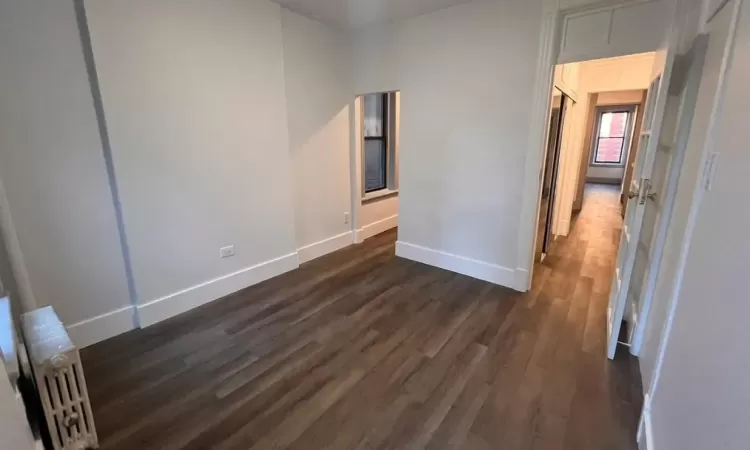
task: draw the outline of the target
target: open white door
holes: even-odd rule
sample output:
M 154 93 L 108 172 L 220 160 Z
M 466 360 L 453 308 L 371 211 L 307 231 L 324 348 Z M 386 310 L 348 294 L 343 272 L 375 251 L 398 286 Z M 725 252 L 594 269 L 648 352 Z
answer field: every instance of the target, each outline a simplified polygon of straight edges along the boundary
M 613 359 L 614 357 L 628 296 L 629 288 L 647 200 L 651 194 L 651 182 L 655 159 L 659 147 L 662 124 L 665 114 L 670 82 L 676 49 L 676 35 L 672 29 L 662 47 L 656 52 L 649 90 L 646 102 L 642 127 L 638 135 L 638 149 L 635 157 L 632 180 L 629 189 L 629 199 L 621 236 L 614 276 L 612 282 L 607 313 L 607 329 L 608 335 L 607 352 L 608 358 Z
M 705 29 L 711 36 L 701 35 L 694 40 L 692 48 L 686 55 L 677 57 L 680 64 L 676 63 L 672 79 L 682 81 L 673 84 L 670 88 L 671 94 L 667 103 L 667 113 L 662 129 L 663 143 L 657 154 L 652 185 L 656 187 L 658 195 L 654 202 L 647 202 L 641 239 L 636 256 L 629 297 L 635 301 L 634 334 L 631 341 L 631 353 L 638 356 L 646 335 L 645 317 L 650 317 L 651 307 L 657 287 L 657 278 L 664 276 L 670 279 L 674 274 L 676 259 L 672 259 L 666 267 L 661 266 L 664 254 L 670 219 L 674 212 L 678 184 L 690 187 L 690 192 L 700 180 L 699 152 L 693 149 L 693 156 L 686 161 L 689 142 L 705 142 L 715 112 L 717 99 L 721 97 L 720 88 L 726 61 L 731 34 L 738 12 L 738 0 L 730 0 L 721 5 L 711 14 Z M 679 103 L 679 114 L 673 140 L 668 142 L 671 103 Z M 684 74 L 676 74 L 680 66 Z M 660 314 L 657 320 L 664 320 Z

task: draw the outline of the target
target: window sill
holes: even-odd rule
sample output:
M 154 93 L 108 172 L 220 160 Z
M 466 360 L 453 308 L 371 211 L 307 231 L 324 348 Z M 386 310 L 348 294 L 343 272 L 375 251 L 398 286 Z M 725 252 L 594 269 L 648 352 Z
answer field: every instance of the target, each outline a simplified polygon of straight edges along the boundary
M 367 203 L 376 200 L 397 195 L 399 190 L 383 189 L 365 194 L 362 198 L 362 204 Z
M 624 168 L 626 164 L 622 163 L 599 163 L 591 162 L 589 165 L 593 167 L 617 168 Z

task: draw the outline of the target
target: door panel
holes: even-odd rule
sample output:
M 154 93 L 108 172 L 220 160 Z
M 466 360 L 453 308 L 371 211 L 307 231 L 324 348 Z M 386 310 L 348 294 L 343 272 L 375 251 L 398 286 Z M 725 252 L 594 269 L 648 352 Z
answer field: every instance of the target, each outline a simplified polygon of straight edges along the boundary
M 636 157 L 631 185 L 629 189 L 632 198 L 628 202 L 618 253 L 617 264 L 607 311 L 607 326 L 608 336 L 607 355 L 610 359 L 614 358 L 618 338 L 626 306 L 628 302 L 631 280 L 641 239 L 641 233 L 646 207 L 648 190 L 659 147 L 662 142 L 660 138 L 668 101 L 669 86 L 671 80 L 677 40 L 676 31 L 670 28 L 670 33 L 660 49 L 656 53 L 644 114 L 644 119 L 639 138 L 640 143 Z M 638 272 L 642 273 L 643 262 L 639 262 Z M 666 136 L 671 138 L 672 134 L 667 130 Z
M 641 271 L 645 270 L 649 264 L 649 250 L 652 246 L 656 228 L 660 218 L 667 177 L 673 154 L 675 131 L 679 115 L 679 107 L 681 103 L 681 91 L 676 95 L 670 94 L 667 99 L 660 137 L 660 142 L 656 149 L 656 153 L 649 183 L 647 200 L 644 205 L 644 214 L 637 252 L 644 252 L 640 261 L 646 264 L 635 268 Z M 680 73 L 674 73 L 672 78 L 684 76 Z M 643 279 L 642 271 L 639 275 L 639 280 Z M 639 261 L 638 254 L 635 261 Z
M 732 20 L 737 6 L 735 0 L 730 0 L 710 22 L 708 28 L 710 36 L 698 36 L 684 63 L 687 73 L 680 95 L 677 124 L 673 136 L 674 145 L 666 179 L 658 196 L 663 203 L 649 251 L 648 266 L 638 302 L 641 316 L 657 323 L 649 328 L 658 330 L 666 318 L 666 303 L 656 303 L 655 291 L 663 295 L 675 275 L 675 252 L 666 249 L 667 241 L 680 243 L 683 230 L 669 230 L 669 221 L 684 222 L 680 218 L 687 213 L 691 193 L 699 177 L 699 157 L 700 149 L 688 147 L 691 142 L 704 142 L 711 123 L 719 91 L 720 74 L 723 69 Z M 635 329 L 631 350 L 633 354 L 639 355 L 645 338 L 645 321 L 641 322 Z M 685 193 L 690 190 L 690 194 L 678 192 L 678 185 Z M 652 338 L 659 339 L 658 332 Z

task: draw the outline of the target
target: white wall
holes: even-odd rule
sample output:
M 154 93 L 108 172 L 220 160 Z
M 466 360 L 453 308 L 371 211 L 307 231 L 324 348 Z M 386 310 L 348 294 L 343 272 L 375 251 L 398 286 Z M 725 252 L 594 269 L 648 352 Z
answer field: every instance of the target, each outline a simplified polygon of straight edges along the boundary
M 368 201 L 363 203 L 360 208 L 359 232 L 363 240 L 398 225 L 399 203 L 398 195 L 394 194 L 389 196 Z
M 20 285 L 23 281 L 28 294 L 24 300 L 27 306 L 52 305 L 66 325 L 70 326 L 95 317 L 117 311 L 106 324 L 107 328 L 119 333 L 132 327 L 128 290 L 112 198 L 72 1 L 44 0 L 35 1 L 9 0 L 0 4 L 0 64 L 3 74 L 0 78 L 0 175 L 7 199 L 6 220 L 12 218 L 16 238 L 13 254 L 26 270 L 15 275 Z M 80 343 L 93 337 L 81 335 L 81 329 L 90 326 L 86 323 L 73 330 L 73 338 Z
M 499 2 L 479 0 L 382 28 L 368 30 L 358 37 L 354 54 L 356 92 L 401 90 L 400 212 L 399 217 L 399 254 L 479 276 L 506 285 L 514 283 L 522 191 L 536 59 L 541 23 L 542 4 L 518 0 Z
M 293 169 L 296 246 L 300 249 L 300 258 L 304 261 L 353 243 L 351 223 L 345 223 L 344 215 L 351 211 L 350 172 L 350 104 L 354 97 L 348 60 L 349 54 L 346 37 L 318 22 L 282 8 L 283 46 L 290 147 Z
M 696 220 L 692 232 L 688 231 L 689 246 L 679 289 L 675 313 L 658 384 L 652 397 L 651 422 L 653 433 L 653 448 L 694 450 L 711 449 L 733 450 L 745 449 L 749 440 L 750 388 L 747 381 L 750 368 L 749 328 L 750 304 L 747 300 L 747 269 L 750 265 L 750 240 L 745 236 L 750 223 L 745 190 L 736 188 L 745 184 L 750 160 L 745 139 L 747 124 L 746 106 L 750 100 L 747 78 L 750 67 L 750 12 L 744 4 L 741 10 L 733 56 L 727 73 L 725 94 L 708 147 L 708 152 L 720 152 L 711 190 L 705 193 L 695 215 Z
M 588 92 L 604 92 L 638 90 L 648 88 L 654 60 L 654 52 L 639 54 L 581 62 L 580 75 L 581 79 L 580 84 Z
M 594 182 L 606 182 L 614 184 L 621 184 L 625 169 L 624 167 L 609 167 L 589 165 L 586 175 L 588 179 Z
M 86 7 L 120 191 L 142 321 L 144 326 L 297 266 L 297 247 L 305 260 L 352 243 L 351 225 L 344 223 L 344 213 L 351 211 L 349 172 L 349 104 L 353 96 L 346 38 L 320 24 L 264 1 L 182 2 L 127 2 L 88 1 Z M 0 5 L 0 63 L 7 68 L 1 81 L 0 172 L 2 224 L 9 253 L 23 270 L 12 277 L 5 257 L 0 262 L 5 287 L 25 293 L 26 308 L 52 304 L 83 346 L 134 327 L 113 202 L 73 2 L 9 2 Z M 235 257 L 219 259 L 219 247 L 235 245 Z
M 641 102 L 642 98 L 642 90 L 628 90 L 626 91 L 606 92 L 602 92 L 597 95 L 597 106 L 623 105 L 624 104 L 637 104 Z
M 390 25 L 369 27 L 358 31 L 351 36 L 353 43 L 351 59 L 352 63 L 352 80 L 355 92 L 361 95 L 369 93 L 395 91 L 399 90 L 401 84 L 400 75 L 399 55 L 397 51 L 399 47 L 399 34 L 401 26 L 408 26 L 409 21 Z
M 185 2 L 180 0 L 93 0 L 86 3 L 94 51 L 119 185 L 142 323 L 147 325 L 298 266 L 294 228 L 291 157 L 289 147 L 281 16 L 279 5 L 262 0 L 230 0 Z M 236 255 L 222 260 L 218 249 L 234 244 Z

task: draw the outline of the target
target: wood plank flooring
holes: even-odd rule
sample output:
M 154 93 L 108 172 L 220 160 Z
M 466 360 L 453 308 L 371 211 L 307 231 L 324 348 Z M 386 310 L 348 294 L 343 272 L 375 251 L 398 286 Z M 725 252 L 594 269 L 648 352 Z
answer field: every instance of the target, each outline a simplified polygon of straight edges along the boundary
M 623 350 L 614 363 L 605 359 L 605 312 L 620 223 L 616 191 L 598 188 L 590 191 L 570 237 L 557 241 L 549 257 L 536 268 L 532 291 L 524 294 L 394 256 L 394 231 L 306 264 L 296 270 L 148 328 L 136 330 L 85 349 L 82 355 L 102 449 L 479 449 L 512 449 L 633 450 L 641 398 L 637 362 Z

